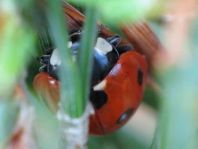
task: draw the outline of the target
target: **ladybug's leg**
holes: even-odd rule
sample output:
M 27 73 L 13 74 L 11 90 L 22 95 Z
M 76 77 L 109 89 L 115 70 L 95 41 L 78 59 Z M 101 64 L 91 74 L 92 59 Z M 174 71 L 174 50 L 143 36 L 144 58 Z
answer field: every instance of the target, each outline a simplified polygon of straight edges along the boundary
M 110 37 L 109 36 L 106 40 L 115 47 L 116 47 L 120 44 L 121 40 L 120 36 L 116 35 L 113 36 Z
M 110 44 L 111 43 L 114 48 L 118 54 L 119 55 L 120 55 L 128 51 L 133 50 L 134 50 L 133 46 L 129 43 L 121 44 L 122 40 L 120 36 L 116 35 L 110 37 L 108 37 L 107 40 Z
M 39 58 L 41 66 L 39 69 L 40 72 L 43 71 L 49 72 L 49 67 L 50 55 L 44 55 Z

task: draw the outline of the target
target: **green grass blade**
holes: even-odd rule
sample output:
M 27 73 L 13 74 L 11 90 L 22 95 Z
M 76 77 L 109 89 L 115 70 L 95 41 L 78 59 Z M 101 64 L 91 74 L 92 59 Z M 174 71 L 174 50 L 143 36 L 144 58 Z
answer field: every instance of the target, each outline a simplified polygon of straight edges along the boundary
M 59 49 L 60 53 L 61 61 L 62 61 L 60 73 L 61 87 L 61 106 L 64 110 L 67 113 L 72 117 L 80 117 L 84 110 L 82 104 L 82 88 L 80 79 L 80 74 L 77 65 L 73 60 L 72 62 L 71 50 L 67 48 L 68 41 L 68 37 L 64 20 L 65 20 L 62 9 L 61 5 L 61 1 L 57 0 L 52 1 L 50 0 L 48 1 L 49 7 L 48 12 L 48 16 L 50 27 L 51 34 L 53 38 L 55 44 L 58 49 Z
M 90 84 L 91 72 L 92 68 L 93 50 L 94 45 L 96 36 L 97 28 L 96 24 L 97 12 L 93 7 L 87 7 L 86 12 L 86 18 L 84 27 L 83 32 L 82 40 L 81 42 L 81 46 L 79 54 L 79 58 L 80 72 L 83 79 L 82 78 L 83 94 L 83 101 L 84 109 L 87 102 L 90 88 L 89 89 Z

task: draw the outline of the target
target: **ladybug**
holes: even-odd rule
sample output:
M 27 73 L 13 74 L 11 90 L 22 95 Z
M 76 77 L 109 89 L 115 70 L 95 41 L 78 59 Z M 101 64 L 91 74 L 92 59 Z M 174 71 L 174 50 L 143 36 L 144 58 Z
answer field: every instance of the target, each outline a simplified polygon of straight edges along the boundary
M 98 36 L 94 49 L 92 76 L 91 80 L 90 93 L 90 100 L 95 110 L 95 114 L 90 116 L 90 134 L 97 135 L 101 135 L 106 134 L 112 132 L 116 130 L 125 124 L 134 113 L 138 107 L 141 101 L 143 95 L 146 77 L 147 77 L 147 64 L 146 60 L 144 56 L 136 52 L 131 45 L 120 46 L 121 37 L 114 35 L 107 38 L 101 37 L 103 36 Z M 59 92 L 60 84 L 59 79 L 57 74 L 61 61 L 59 57 L 58 49 L 47 50 L 47 53 L 40 57 L 40 61 L 42 65 L 40 68 L 40 72 L 36 75 L 33 81 L 33 85 L 38 94 L 42 96 L 46 100 L 48 105 L 52 110 L 56 111 L 59 97 Z M 75 61 L 76 54 L 78 53 L 79 45 L 79 40 L 81 35 L 81 31 L 76 31 L 70 34 L 70 41 L 68 47 L 70 47 L 73 54 Z

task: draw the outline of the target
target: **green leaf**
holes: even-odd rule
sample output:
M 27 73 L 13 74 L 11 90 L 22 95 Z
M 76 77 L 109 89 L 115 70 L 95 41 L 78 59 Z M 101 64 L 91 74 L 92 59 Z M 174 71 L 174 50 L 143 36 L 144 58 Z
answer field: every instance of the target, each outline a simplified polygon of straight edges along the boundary
M 82 78 L 83 78 L 82 81 L 83 90 L 82 88 L 83 95 L 82 97 L 84 110 L 87 104 L 87 101 L 89 97 L 90 83 L 91 79 L 91 74 L 93 58 L 93 50 L 96 37 L 97 29 L 96 24 L 97 16 L 97 12 L 95 9 L 88 7 L 87 6 L 86 13 L 86 18 L 83 30 L 83 32 L 81 44 L 79 55 L 79 66 Z
M 80 117 L 84 110 L 82 104 L 82 93 L 81 78 L 77 64 L 72 59 L 71 51 L 67 46 L 68 40 L 67 29 L 65 25 L 64 19 L 65 19 L 62 11 L 61 2 L 58 0 L 53 1 L 49 0 L 48 3 L 49 6 L 47 12 L 50 29 L 49 29 L 52 36 L 53 42 L 60 52 L 61 62 L 60 76 L 61 84 L 61 108 L 68 114 L 72 117 Z
M 137 20 L 142 19 L 147 16 L 151 15 L 153 16 L 157 14 L 159 15 L 162 10 L 163 10 L 162 3 L 165 0 L 156 1 L 158 0 L 124 0 L 126 1 L 120 0 L 68 0 L 78 5 L 85 5 L 96 6 L 96 7 L 100 13 L 102 20 L 103 20 L 108 23 L 112 24 L 117 23 L 124 23 Z
M 23 73 L 24 66 L 26 66 L 30 55 L 30 51 L 33 50 L 35 40 L 33 31 L 28 27 L 22 23 L 19 16 L 15 15 L 15 13 L 10 10 L 11 11 L 7 12 L 0 13 L 0 22 L 3 22 L 1 26 L 0 27 L 0 33 L 1 31 L 0 38 L 0 72 L 1 76 L 0 83 L 1 85 L 0 90 L 0 94 L 11 93 L 10 90 L 14 84 L 18 79 L 20 74 Z

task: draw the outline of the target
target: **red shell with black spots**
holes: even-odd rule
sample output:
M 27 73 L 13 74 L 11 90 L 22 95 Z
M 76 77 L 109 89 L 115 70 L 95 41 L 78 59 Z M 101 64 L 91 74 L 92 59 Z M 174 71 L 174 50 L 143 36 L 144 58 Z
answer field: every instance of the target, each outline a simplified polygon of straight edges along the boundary
M 104 134 L 109 133 L 119 128 L 126 123 L 129 119 L 134 113 L 138 107 L 140 103 L 143 96 L 144 89 L 147 72 L 147 64 L 144 57 L 136 52 L 130 51 L 121 55 L 121 56 L 116 64 L 110 72 L 105 79 L 106 83 L 104 91 L 108 99 L 99 107 L 95 108 L 95 115 L 92 115 L 90 119 L 90 134 Z
M 103 90 L 97 91 L 94 91 L 95 96 L 91 96 L 96 98 L 90 99 L 92 103 L 95 110 L 95 114 L 90 116 L 90 134 L 101 135 L 112 132 L 116 130 L 125 124 L 134 113 L 138 107 L 142 99 L 147 75 L 147 65 L 145 57 L 134 51 L 129 51 L 122 54 L 117 62 L 113 68 L 109 73 L 104 79 L 105 83 Z M 50 108 L 54 111 L 57 109 L 57 105 L 59 98 L 59 81 L 52 77 L 47 73 L 41 72 L 34 78 L 33 85 L 36 91 L 40 96 L 46 100 Z M 97 92 L 98 92 L 99 97 L 97 96 Z

